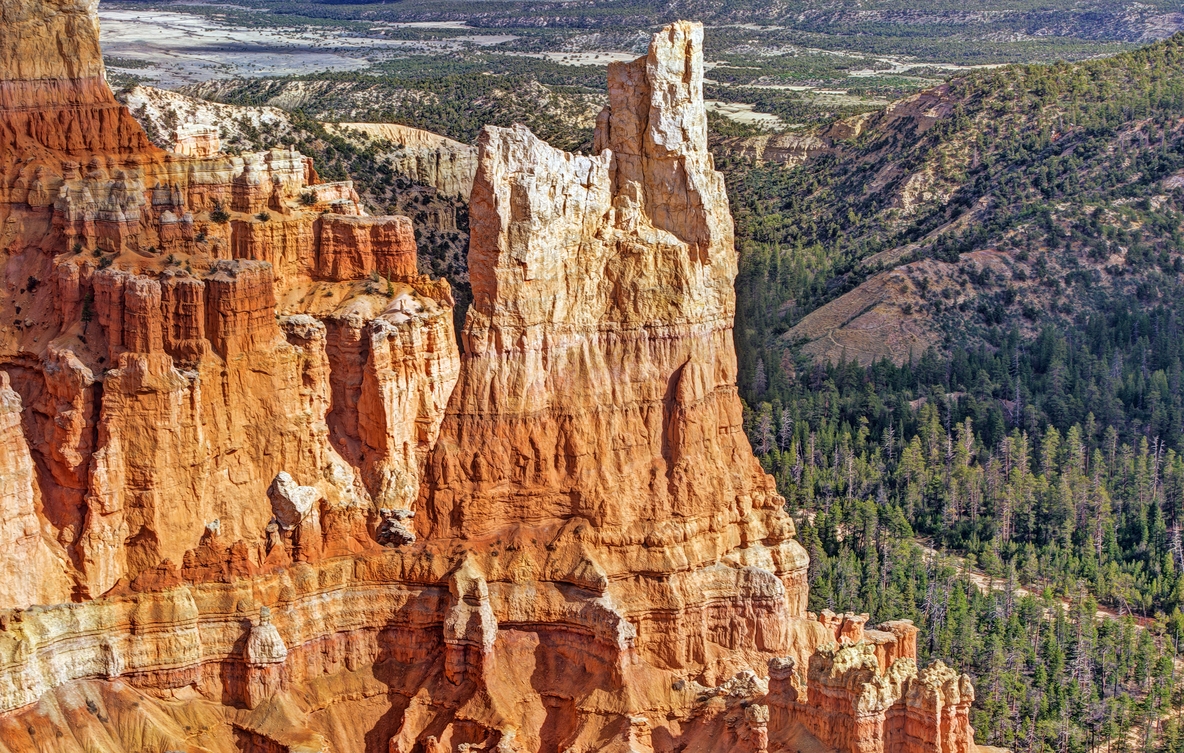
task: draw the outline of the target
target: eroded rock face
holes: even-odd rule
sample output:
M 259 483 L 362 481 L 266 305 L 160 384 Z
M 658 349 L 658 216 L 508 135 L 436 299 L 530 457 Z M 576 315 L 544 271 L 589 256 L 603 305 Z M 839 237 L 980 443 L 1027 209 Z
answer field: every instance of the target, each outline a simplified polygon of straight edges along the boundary
M 720 140 L 719 147 L 728 154 L 758 162 L 769 162 L 792 167 L 807 162 L 832 151 L 831 139 L 825 136 L 801 135 L 790 133 L 780 133 L 746 137 L 733 137 Z
M 365 480 L 377 474 L 370 466 L 346 461 L 333 445 L 328 420 L 334 370 L 322 320 L 348 309 L 387 332 L 375 356 L 363 348 L 375 380 L 400 383 L 370 396 L 368 408 L 409 419 L 400 471 L 414 488 L 456 372 L 456 344 L 450 336 L 431 339 L 432 354 L 414 354 L 425 319 L 450 319 L 447 285 L 418 278 L 414 237 L 405 217 L 365 217 L 350 183 L 322 184 L 305 156 L 285 148 L 234 156 L 218 154 L 209 138 L 172 154 L 153 147 L 104 83 L 93 4 L 55 1 L 0 5 L 5 29 L 0 54 L 0 241 L 6 255 L 0 311 L 11 326 L 0 327 L 0 360 L 12 376 L 11 425 L 11 524 L 3 540 L 53 565 L 43 569 L 47 586 L 14 583 L 0 607 L 95 597 L 161 579 L 188 560 L 196 572 L 224 572 L 210 552 L 236 548 L 240 571 L 264 569 L 271 549 L 269 485 L 281 470 L 318 492 L 318 542 L 300 542 L 304 558 L 379 548 L 369 533 L 378 515 Z M 407 379 L 408 363 L 435 358 L 445 366 Z M 437 398 L 417 400 L 421 383 Z
M 477 164 L 477 150 L 473 147 L 430 132 L 402 125 L 383 123 L 343 123 L 339 124 L 324 124 L 327 130 L 362 146 L 378 147 L 384 153 L 394 173 L 407 176 L 414 182 L 434 187 L 440 194 L 467 199 L 471 191 Z
M 659 34 L 647 59 L 610 68 L 610 106 L 601 118 L 596 142 L 610 149 L 594 157 L 566 154 L 546 145 L 523 128 L 487 128 L 480 139 L 480 163 L 472 198 L 470 268 L 474 299 L 464 331 L 465 359 L 435 457 L 426 500 L 427 523 L 439 535 L 480 536 L 496 526 L 586 518 L 595 528 L 631 529 L 643 538 L 654 525 L 673 516 L 690 520 L 731 511 L 734 523 L 752 513 L 754 524 L 793 535 L 770 480 L 754 461 L 741 427 L 731 332 L 736 262 L 723 179 L 710 165 L 701 95 L 701 29 L 685 24 Z
M 804 682 L 791 662 L 774 661 L 769 664 L 770 682 L 767 698 L 772 726 L 779 728 L 796 721 L 828 748 L 843 751 L 879 750 L 915 752 L 939 750 L 954 753 L 972 753 L 975 748 L 968 713 L 975 694 L 967 676 L 958 674 L 939 661 L 919 672 L 913 658 L 898 658 L 885 670 L 877 661 L 877 650 L 869 643 L 861 642 L 826 646 L 811 657 Z
M 0 600 L 7 606 L 26 607 L 34 604 L 55 603 L 69 598 L 69 582 L 66 577 L 63 553 L 43 536 L 36 503 L 37 488 L 33 482 L 33 461 L 21 427 L 21 398 L 11 387 L 8 374 L 0 371 L 0 574 Z
M 479 141 L 479 164 L 470 207 L 470 270 L 474 299 L 464 330 L 461 374 L 430 461 L 416 529 L 428 539 L 549 541 L 540 578 L 601 593 L 626 631 L 600 639 L 616 648 L 595 650 L 611 665 L 636 652 L 648 665 L 716 682 L 744 667 L 744 651 L 795 651 L 785 624 L 804 615 L 806 557 L 770 480 L 756 463 L 741 427 L 732 328 L 736 258 L 722 177 L 711 167 L 701 89 L 701 27 L 678 23 L 657 35 L 646 59 L 609 68 L 610 100 L 597 132 L 598 156 L 571 155 L 544 144 L 523 128 L 486 128 Z
M 26 129 L 25 100 L 0 100 L 0 120 L 30 148 L 2 165 L 0 323 L 0 397 L 0 747 L 0 751 L 71 750 L 83 739 L 110 751 L 169 750 L 499 751 L 616 750 L 766 751 L 824 745 L 846 751 L 973 750 L 969 681 L 942 666 L 916 670 L 916 629 L 899 622 L 864 631 L 866 616 L 805 613 L 807 556 L 742 431 L 732 334 L 736 259 L 724 185 L 706 149 L 701 26 L 678 22 L 656 34 L 647 58 L 609 68 L 610 105 L 600 117 L 595 157 L 558 152 L 520 127 L 483 132 L 474 180 L 470 264 L 474 295 L 458 353 L 448 285 L 416 275 L 414 241 L 404 220 L 366 217 L 349 183 L 319 184 L 309 161 L 287 148 L 233 158 L 216 154 L 210 140 L 185 142 L 181 154 L 73 137 L 69 118 L 124 118 L 102 86 L 61 117 L 65 135 Z M 10 94 L 75 86 L 100 67 L 89 6 L 38 0 L 4 12 L 21 40 L 0 42 Z M 11 51 L 50 40 L 63 57 L 32 68 L 14 65 Z
M 0 153 L 15 158 L 50 150 L 76 157 L 87 153 L 158 155 L 127 111 L 116 102 L 105 80 L 99 41 L 97 3 L 78 0 L 40 0 L 36 2 L 6 2 L 0 5 L 0 23 L 5 31 L 0 44 Z M 34 199 L 43 198 L 34 182 Z M 26 189 L 6 182 L 4 188 Z

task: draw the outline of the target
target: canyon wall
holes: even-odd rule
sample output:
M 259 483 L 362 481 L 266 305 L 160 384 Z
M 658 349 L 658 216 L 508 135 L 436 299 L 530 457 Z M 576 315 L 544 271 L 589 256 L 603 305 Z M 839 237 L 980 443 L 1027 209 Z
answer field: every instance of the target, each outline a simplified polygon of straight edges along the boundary
M 273 509 L 267 490 L 281 471 L 316 489 L 327 515 L 356 519 L 325 552 L 359 551 L 377 547 L 366 530 L 379 522 L 374 493 L 388 506 L 409 508 L 417 493 L 417 478 L 459 367 L 446 284 L 419 278 L 411 224 L 404 217 L 367 217 L 349 183 L 319 184 L 310 160 L 289 148 L 237 155 L 193 156 L 197 149 L 155 149 L 105 85 L 93 8 L 83 3 L 4 3 L 0 121 L 6 159 L 0 167 L 0 215 L 5 253 L 4 327 L 0 335 L 0 358 L 10 379 L 8 437 L 12 517 L 4 539 L 55 564 L 36 570 L 54 585 L 26 584 L 2 606 L 101 596 L 162 568 L 176 567 L 209 537 L 243 543 L 251 567 L 262 567 Z M 365 465 L 345 462 L 329 422 L 335 371 L 367 372 L 379 386 L 369 392 L 368 408 L 404 419 L 369 451 Z M 350 363 L 332 364 L 338 331 L 330 324 L 345 315 L 375 337 L 349 353 Z M 382 474 L 405 477 L 396 494 Z
M 417 275 L 414 237 L 406 218 L 367 216 L 349 182 L 321 184 L 310 161 L 289 148 L 230 157 L 209 132 L 180 132 L 171 152 L 151 146 L 103 84 L 93 6 L 75 0 L 0 3 L 8 36 L 0 44 L 0 136 L 21 147 L 0 159 L 0 562 L 0 751 L 385 751 L 389 753 L 584 751 L 946 750 L 973 753 L 969 681 L 940 665 L 917 671 L 915 628 L 900 622 L 865 631 L 866 616 L 806 613 L 808 560 L 771 478 L 759 468 L 742 430 L 732 333 L 736 258 L 724 184 L 706 149 L 701 26 L 680 21 L 655 34 L 647 57 L 609 67 L 609 105 L 599 119 L 594 157 L 560 152 L 519 127 L 482 132 L 473 180 L 469 264 L 474 296 L 457 346 L 448 284 Z

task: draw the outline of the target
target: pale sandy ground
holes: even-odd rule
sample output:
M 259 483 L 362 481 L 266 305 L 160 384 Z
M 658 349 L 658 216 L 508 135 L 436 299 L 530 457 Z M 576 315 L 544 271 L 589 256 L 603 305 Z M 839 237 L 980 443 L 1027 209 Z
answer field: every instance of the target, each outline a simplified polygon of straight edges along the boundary
M 109 57 L 134 59 L 152 67 L 119 69 L 151 80 L 158 86 L 170 87 L 218 78 L 290 75 L 328 70 L 358 70 L 391 56 L 448 52 L 469 45 L 486 46 L 514 40 L 513 35 L 480 33 L 442 40 L 414 41 L 354 36 L 344 29 L 296 27 L 250 28 L 204 16 L 183 13 L 100 8 L 99 13 L 104 54 Z M 466 28 L 455 24 L 408 24 L 421 27 Z
M 374 23 L 372 32 L 402 28 L 473 30 L 471 34 L 440 40 L 403 40 L 356 36 L 344 29 L 303 27 L 254 28 L 237 24 L 233 20 L 181 12 L 100 8 L 101 37 L 106 57 L 136 60 L 148 67 L 124 68 L 112 66 L 113 71 L 133 74 L 151 81 L 154 86 L 169 88 L 219 78 L 278 76 L 363 69 L 375 62 L 405 55 L 446 53 L 463 47 L 505 45 L 500 52 L 546 59 L 563 65 L 603 65 L 634 60 L 636 53 L 606 50 L 575 52 L 514 53 L 510 44 L 516 37 L 475 28 L 461 21 L 394 23 Z M 790 126 L 773 114 L 755 112 L 751 104 L 708 102 L 709 108 L 736 121 L 780 131 Z M 771 85 L 761 87 L 803 92 L 805 96 L 834 104 L 884 104 L 878 100 L 861 100 L 840 90 L 820 90 L 811 86 Z M 920 64 L 886 58 L 879 62 L 891 67 L 891 73 L 902 72 Z M 863 76 L 873 72 L 858 71 L 852 75 Z
M 787 127 L 787 124 L 774 114 L 756 112 L 752 104 L 744 103 L 733 103 L 709 100 L 705 103 L 708 110 L 725 116 L 737 122 L 757 125 L 774 130 L 781 130 Z

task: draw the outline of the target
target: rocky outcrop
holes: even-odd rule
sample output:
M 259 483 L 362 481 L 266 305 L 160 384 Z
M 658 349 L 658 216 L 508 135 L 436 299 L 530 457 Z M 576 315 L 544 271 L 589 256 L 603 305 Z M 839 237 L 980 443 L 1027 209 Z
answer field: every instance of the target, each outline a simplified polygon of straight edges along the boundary
M 92 4 L 71 0 L 49 0 L 33 3 L 7 2 L 0 5 L 0 23 L 6 31 L 0 41 L 0 154 L 23 158 L 28 169 L 17 172 L 13 163 L 6 164 L 2 188 L 15 189 L 23 194 L 27 188 L 40 188 L 53 179 L 53 173 L 42 173 L 39 187 L 35 158 L 78 156 L 91 153 L 158 156 L 140 127 L 116 101 L 106 83 L 99 43 L 98 21 Z M 33 185 L 15 184 L 22 178 Z
M 846 753 L 868 753 L 888 751 L 969 753 L 975 749 L 968 713 L 975 694 L 967 676 L 961 676 L 939 661 L 919 672 L 914 659 L 901 657 L 885 669 L 878 663 L 873 645 L 862 642 L 842 645 L 834 644 L 820 648 L 810 659 L 804 684 L 795 670 L 793 661 L 775 660 L 769 665 L 770 679 L 767 700 L 778 728 L 794 722 L 802 725 L 826 747 Z
M 21 427 L 21 397 L 11 389 L 8 374 L 0 371 L 0 574 L 0 602 L 10 606 L 27 607 L 36 604 L 55 603 L 68 599 L 70 590 L 62 555 L 56 546 L 43 536 L 41 522 L 37 513 L 36 487 L 33 481 L 33 461 Z
M 332 446 L 328 421 L 333 369 L 322 324 L 299 320 L 309 308 L 325 319 L 365 298 L 368 324 L 391 306 L 389 326 L 409 323 L 408 309 L 447 310 L 452 300 L 416 274 L 415 242 L 406 218 L 365 216 L 350 183 L 319 184 L 310 160 L 288 148 L 224 156 L 210 134 L 175 153 L 155 149 L 105 85 L 91 5 L 52 1 L 3 6 L 0 129 L 11 140 L 0 165 L 0 215 L 6 279 L 22 281 L 0 294 L 0 310 L 15 326 L 0 328 L 0 358 L 13 376 L 17 422 L 9 427 L 14 458 L 11 545 L 47 564 L 43 579 L 54 586 L 15 585 L 0 607 L 100 596 L 191 562 L 203 573 L 211 568 L 207 550 L 239 546 L 237 557 L 256 569 L 265 566 L 272 508 L 266 489 L 282 470 L 319 491 L 323 542 L 299 550 L 322 554 L 378 548 L 368 529 L 379 517 L 362 478 L 364 467 L 349 465 Z M 369 405 L 419 422 L 402 467 L 414 481 L 447 397 L 415 401 L 397 390 L 377 391 Z M 455 339 L 438 336 L 423 357 L 456 363 Z M 446 396 L 455 367 L 422 379 Z M 408 370 L 400 363 L 373 369 L 380 380 Z M 66 91 L 58 112 L 45 97 Z M 381 290 L 368 279 L 373 272 L 386 276 Z M 381 461 L 364 466 L 368 478 Z
M 235 157 L 156 152 L 67 155 L 43 139 L 35 184 L 6 184 L 0 310 L 0 351 L 10 382 L 0 381 L 0 565 L 5 575 L 38 563 L 0 586 L 0 751 L 103 750 L 427 751 L 704 750 L 850 749 L 972 752 L 969 680 L 939 665 L 917 672 L 915 630 L 902 623 L 865 631 L 866 615 L 806 614 L 808 560 L 771 478 L 757 464 L 742 430 L 732 335 L 736 259 L 724 185 L 707 152 L 700 26 L 677 22 L 655 35 L 648 57 L 609 68 L 610 104 L 599 120 L 595 157 L 558 152 L 520 127 L 483 132 L 474 182 L 470 260 L 474 297 L 457 348 L 449 286 L 417 275 L 413 235 L 403 219 L 365 217 L 350 184 L 320 185 L 309 162 L 288 148 Z M 30 4 L 49 19 L 90 10 L 38 1 Z
M 378 148 L 395 174 L 405 176 L 413 182 L 435 188 L 440 195 L 468 199 L 477 169 L 477 148 L 424 130 L 396 124 L 380 123 L 350 123 L 328 124 L 324 127 L 329 131 L 361 146 Z
M 418 276 L 415 238 L 410 220 L 403 217 L 387 218 L 335 215 L 327 215 L 320 219 L 317 276 L 322 279 L 339 280 L 359 279 L 375 274 L 385 279 L 397 281 L 412 281 Z
M 284 111 L 274 107 L 247 107 L 224 104 L 188 96 L 178 92 L 137 84 L 121 95 L 122 101 L 158 145 L 185 156 L 213 156 L 224 146 L 237 146 L 252 152 L 263 146 L 256 141 L 261 133 L 274 137 L 286 137 L 293 129 L 290 118 Z
M 727 138 L 719 140 L 716 146 L 717 151 L 758 162 L 770 162 L 791 167 L 801 164 L 833 151 L 831 139 L 825 136 L 786 134 L 782 133 L 756 136 Z

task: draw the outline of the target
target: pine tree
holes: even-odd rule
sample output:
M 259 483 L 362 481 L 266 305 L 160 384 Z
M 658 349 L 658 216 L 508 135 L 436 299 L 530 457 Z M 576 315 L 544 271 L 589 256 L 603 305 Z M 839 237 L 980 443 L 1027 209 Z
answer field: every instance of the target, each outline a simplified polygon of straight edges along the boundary
M 756 453 L 761 456 L 768 455 L 774 448 L 774 437 L 772 417 L 772 409 L 769 404 L 765 403 L 761 407 L 756 430 L 757 434 L 757 441 L 755 449 Z
M 780 420 L 778 432 L 778 447 L 783 451 L 787 450 L 793 438 L 794 421 L 789 409 L 782 409 L 780 416 Z

